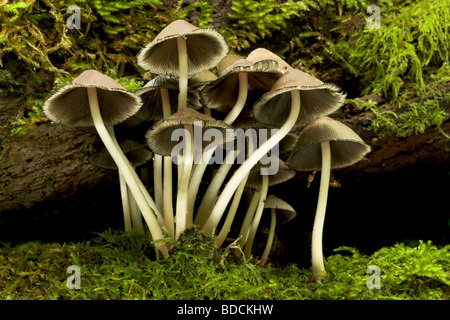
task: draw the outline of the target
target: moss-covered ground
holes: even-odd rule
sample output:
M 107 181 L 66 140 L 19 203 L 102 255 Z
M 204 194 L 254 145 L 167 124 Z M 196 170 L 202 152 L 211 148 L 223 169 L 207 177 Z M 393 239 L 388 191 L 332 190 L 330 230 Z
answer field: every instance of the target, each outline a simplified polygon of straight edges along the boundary
M 0 299 L 31 300 L 186 300 L 336 300 L 340 299 L 353 300 L 450 300 L 450 245 L 438 247 L 429 242 L 420 241 L 415 246 L 408 246 L 402 243 L 380 249 L 368 257 L 354 248 L 342 247 L 335 250 L 334 254 L 326 258 L 327 279 L 323 282 L 311 282 L 311 271 L 292 264 L 281 268 L 271 265 L 261 268 L 255 259 L 244 260 L 240 251 L 232 244 L 222 249 L 215 249 L 211 238 L 194 230 L 189 230 L 173 247 L 170 257 L 165 260 L 157 260 L 150 240 L 143 233 L 106 231 L 92 241 L 71 244 L 30 242 L 12 247 L 3 246 L 0 250 Z M 79 267 L 80 289 L 76 288 L 76 281 L 67 281 L 76 274 L 67 270 L 72 264 Z

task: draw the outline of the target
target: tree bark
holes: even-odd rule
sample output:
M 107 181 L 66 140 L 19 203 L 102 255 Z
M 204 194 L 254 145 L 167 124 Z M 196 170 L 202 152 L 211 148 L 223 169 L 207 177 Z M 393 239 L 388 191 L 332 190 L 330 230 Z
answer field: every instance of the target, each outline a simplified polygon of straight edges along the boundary
M 2 124 L 0 131 L 0 211 L 21 210 L 29 208 L 38 203 L 66 198 L 81 190 L 88 190 L 98 187 L 111 171 L 98 168 L 90 164 L 87 159 L 95 150 L 94 145 L 99 141 L 96 135 L 91 134 L 72 128 L 46 123 L 39 125 L 30 133 L 24 136 L 11 135 L 12 123 L 23 110 L 23 99 L 16 99 L 12 101 L 0 101 L 0 120 Z
M 106 179 L 111 179 L 113 171 L 97 168 L 87 161 L 101 143 L 97 135 L 88 133 L 75 129 L 49 123 L 40 124 L 30 133 L 22 137 L 11 135 L 12 123 L 23 110 L 24 100 L 20 99 L 0 101 L 0 120 L 2 124 L 0 128 L 0 211 L 24 210 L 36 204 L 69 197 L 80 191 L 98 190 Z M 333 116 L 353 129 L 372 147 L 372 151 L 361 161 L 350 167 L 332 171 L 335 177 L 355 179 L 365 174 L 394 170 L 402 167 L 428 163 L 439 164 L 450 164 L 450 141 L 434 128 L 427 128 L 424 133 L 404 138 L 389 137 L 381 139 L 370 127 L 370 120 L 373 116 L 373 112 L 354 112 L 350 115 L 345 105 L 341 111 Z M 442 124 L 442 129 L 450 135 L 450 120 Z M 298 177 L 305 177 L 311 173 L 299 173 Z

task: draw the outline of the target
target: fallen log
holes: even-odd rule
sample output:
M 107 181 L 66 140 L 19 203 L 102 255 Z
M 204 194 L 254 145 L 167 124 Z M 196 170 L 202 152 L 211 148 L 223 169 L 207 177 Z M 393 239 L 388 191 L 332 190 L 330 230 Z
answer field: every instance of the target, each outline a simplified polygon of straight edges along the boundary
M 17 99 L 0 101 L 0 120 L 2 124 L 0 131 L 0 211 L 25 210 L 38 204 L 70 197 L 76 193 L 99 189 L 106 179 L 116 179 L 116 175 L 111 176 L 111 171 L 95 167 L 89 163 L 88 158 L 102 144 L 96 135 L 75 129 L 49 123 L 40 124 L 30 133 L 24 136 L 11 135 L 12 123 L 23 109 L 24 99 Z M 354 113 L 349 117 L 344 105 L 341 112 L 332 116 L 336 119 L 342 121 L 354 130 L 372 147 L 372 151 L 361 161 L 350 167 L 333 171 L 333 175 L 342 179 L 356 179 L 365 174 L 377 172 L 385 172 L 408 166 L 430 163 L 439 164 L 450 164 L 450 141 L 434 128 L 428 128 L 422 133 L 404 138 L 392 137 L 380 138 L 370 127 L 370 119 L 374 116 L 371 111 Z M 450 121 L 446 120 L 440 128 L 450 135 Z M 299 173 L 298 178 L 305 177 L 311 173 Z

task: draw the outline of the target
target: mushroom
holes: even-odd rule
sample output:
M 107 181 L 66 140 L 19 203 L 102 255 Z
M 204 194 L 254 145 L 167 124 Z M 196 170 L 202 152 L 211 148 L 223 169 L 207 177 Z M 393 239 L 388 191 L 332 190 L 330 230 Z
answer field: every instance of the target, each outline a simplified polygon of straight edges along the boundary
M 169 116 L 177 111 L 179 87 L 178 86 L 178 79 L 172 77 L 159 75 L 144 85 L 146 86 L 133 92 L 140 97 L 142 101 L 142 106 L 135 115 L 138 119 L 145 121 L 158 121 Z M 199 94 L 197 90 L 188 90 L 187 103 L 187 107 L 192 108 L 197 110 L 201 108 L 200 99 Z M 167 95 L 169 100 L 166 104 L 166 109 L 164 109 L 163 105 L 162 95 Z
M 69 126 L 90 126 L 94 125 L 102 141 L 116 163 L 135 199 L 148 225 L 154 241 L 162 239 L 163 235 L 155 214 L 159 214 L 153 200 L 148 193 L 141 181 L 118 145 L 115 139 L 108 130 L 105 125 L 111 126 L 121 122 L 135 113 L 139 108 L 141 104 L 140 98 L 124 89 L 120 84 L 111 78 L 95 70 L 86 70 L 71 82 L 62 86 L 49 98 L 45 101 L 43 109 L 47 117 L 52 121 Z M 168 257 L 167 247 L 161 242 L 155 244 L 155 249 L 160 252 L 164 257 Z
M 249 54 L 246 58 L 247 60 L 255 63 L 260 61 L 267 60 L 273 60 L 277 62 L 278 64 L 278 70 L 282 73 L 292 68 L 289 64 L 277 55 L 270 51 L 264 48 L 258 48 L 256 49 L 255 49 L 251 52 Z
M 146 121 L 159 120 L 170 117 L 177 110 L 178 98 L 178 80 L 172 77 L 166 76 L 157 76 L 146 84 L 143 88 L 134 91 L 143 100 L 143 105 L 136 114 L 135 117 Z M 164 157 L 155 153 L 153 162 L 154 170 L 154 189 L 156 205 L 163 211 L 166 228 L 169 232 L 173 234 L 173 215 L 172 192 L 172 163 L 170 157 Z M 201 106 L 198 92 L 193 90 L 188 90 L 188 107 L 199 109 Z
M 314 121 L 304 128 L 299 136 L 296 144 L 286 163 L 290 168 L 300 171 L 306 171 L 321 170 L 321 176 L 319 193 L 312 235 L 312 265 L 313 275 L 316 280 L 322 280 L 326 274 L 323 261 L 322 244 L 322 237 L 330 178 L 330 170 L 336 168 L 340 168 L 352 165 L 362 159 L 371 149 L 355 132 L 345 125 L 328 117 L 323 117 Z
M 296 126 L 306 123 L 311 120 L 330 113 L 338 109 L 345 102 L 345 95 L 341 93 L 337 86 L 330 84 L 325 84 L 316 78 L 296 69 L 289 69 L 275 82 L 270 91 L 264 94 L 256 103 L 253 108 L 253 112 L 256 119 L 263 124 L 274 125 L 280 129 L 275 133 L 252 154 L 235 172 L 228 182 L 218 199 L 210 215 L 203 228 L 205 232 L 210 233 L 217 225 L 220 220 L 227 205 L 240 182 L 257 162 L 273 148 L 284 137 Z
M 166 156 L 173 156 L 179 165 L 180 176 L 178 182 L 176 214 L 176 240 L 187 227 L 187 225 L 193 224 L 193 212 L 189 210 L 188 190 L 194 156 L 205 148 L 213 148 L 224 143 L 229 140 L 229 132 L 226 130 L 232 128 L 222 121 L 213 119 L 190 108 L 186 108 L 173 114 L 172 116 L 157 123 L 147 132 L 146 136 L 147 142 L 153 152 Z M 203 139 L 203 132 L 209 129 L 214 129 L 220 131 L 220 137 L 209 143 Z M 178 138 L 183 137 L 183 142 L 181 145 L 172 137 L 178 133 L 182 134 Z M 183 149 L 183 162 L 179 161 L 180 157 L 178 153 Z M 198 133 L 200 136 L 201 141 L 198 140 Z M 189 199 L 193 201 L 196 199 Z
M 276 227 L 277 223 L 277 215 L 282 219 L 278 219 L 280 225 L 288 222 L 292 220 L 297 214 L 295 210 L 286 202 L 282 200 L 274 195 L 269 195 L 266 199 L 264 207 L 265 209 L 269 209 L 271 214 L 271 224 L 270 222 L 269 232 L 265 248 L 262 255 L 259 263 L 263 266 L 265 265 L 269 256 L 272 246 Z
M 228 124 L 231 125 L 241 113 L 246 104 L 249 91 L 254 88 L 258 89 L 263 88 L 269 89 L 271 86 L 281 74 L 277 69 L 278 63 L 272 60 L 265 60 L 254 63 L 248 61 L 244 59 L 235 60 L 237 56 L 228 56 L 221 63 L 221 69 L 225 63 L 233 62 L 229 66 L 224 69 L 217 79 L 211 82 L 204 87 L 200 94 L 202 103 L 212 109 L 228 113 L 223 121 Z M 190 184 L 190 198 L 196 198 L 200 183 L 209 161 L 215 150 L 211 149 L 204 158 L 204 161 L 196 166 Z M 203 221 L 204 215 L 204 210 L 199 219 Z M 193 203 L 191 209 L 193 211 Z
M 125 231 L 129 231 L 133 229 L 142 229 L 143 227 L 140 213 L 135 209 L 137 209 L 134 197 L 130 192 L 122 175 L 119 170 L 119 179 L 121 194 L 125 226 Z M 144 148 L 140 142 L 127 139 L 118 144 L 130 162 L 133 168 L 140 166 L 149 161 L 152 157 L 152 152 Z M 107 169 L 118 169 L 116 164 L 113 159 L 104 146 L 102 146 L 96 153 L 88 158 L 88 161 L 92 164 L 99 167 Z
M 137 56 L 137 64 L 144 69 L 156 74 L 163 75 L 173 75 L 179 77 L 179 91 L 178 110 L 186 108 L 188 85 L 188 77 L 209 69 L 213 67 L 224 58 L 228 51 L 228 46 L 222 35 L 213 29 L 199 28 L 183 20 L 176 20 L 171 23 L 160 32 L 153 41 L 147 43 Z
M 277 173 L 270 175 L 260 175 L 259 171 L 260 169 L 260 165 L 256 165 L 250 173 L 250 175 L 247 181 L 247 186 L 254 189 L 259 197 L 258 203 L 254 212 L 248 211 L 241 227 L 240 235 L 242 238 L 241 244 L 246 243 L 244 252 L 245 256 L 249 256 L 254 237 L 262 214 L 267 196 L 269 186 L 275 185 L 287 181 L 295 176 L 295 171 L 288 168 L 281 159 L 278 159 L 279 163 L 279 168 Z M 250 226 L 250 222 L 252 222 L 252 226 Z

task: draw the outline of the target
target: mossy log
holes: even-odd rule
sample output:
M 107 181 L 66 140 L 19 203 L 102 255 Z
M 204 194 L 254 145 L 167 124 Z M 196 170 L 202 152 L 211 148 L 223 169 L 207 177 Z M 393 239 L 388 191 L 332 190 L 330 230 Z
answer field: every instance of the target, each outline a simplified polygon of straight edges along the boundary
M 101 143 L 97 136 L 75 129 L 49 123 L 40 124 L 30 133 L 24 136 L 11 135 L 12 123 L 23 109 L 24 99 L 0 100 L 0 142 L 0 212 L 29 209 L 34 205 L 69 197 L 80 191 L 98 190 L 105 181 L 109 181 L 115 177 L 110 170 L 100 169 L 90 164 L 87 159 Z M 422 133 L 404 138 L 389 137 L 381 139 L 370 127 L 370 120 L 373 116 L 373 112 L 349 112 L 345 105 L 338 114 L 332 115 L 336 119 L 342 121 L 356 131 L 372 147 L 372 151 L 361 161 L 350 167 L 338 170 L 339 179 L 355 179 L 367 173 L 385 172 L 408 166 L 423 164 L 450 164 L 449 148 L 450 142 L 435 128 L 430 127 Z M 441 129 L 450 134 L 450 121 L 448 120 L 441 125 Z M 309 173 L 298 174 L 298 179 L 306 178 Z

